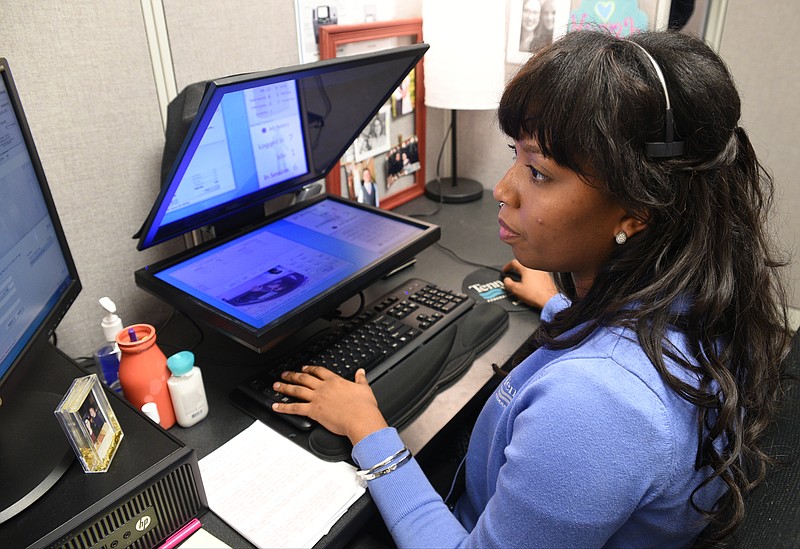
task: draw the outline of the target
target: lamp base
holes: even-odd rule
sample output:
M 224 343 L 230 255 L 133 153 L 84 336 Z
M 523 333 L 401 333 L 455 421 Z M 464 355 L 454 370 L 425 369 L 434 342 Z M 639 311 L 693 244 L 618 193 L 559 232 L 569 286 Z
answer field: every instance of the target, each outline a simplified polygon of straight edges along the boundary
M 452 178 L 441 178 L 441 179 L 429 181 L 425 187 L 425 195 L 432 200 L 448 203 L 463 203 L 475 201 L 481 199 L 483 195 L 484 188 L 482 184 L 475 180 L 463 178 L 455 178 L 455 185 Z

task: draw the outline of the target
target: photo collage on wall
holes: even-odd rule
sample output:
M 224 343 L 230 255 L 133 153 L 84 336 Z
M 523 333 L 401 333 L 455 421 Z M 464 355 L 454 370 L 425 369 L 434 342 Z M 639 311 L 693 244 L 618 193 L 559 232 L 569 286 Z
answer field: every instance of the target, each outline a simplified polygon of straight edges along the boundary
M 379 207 L 382 198 L 411 186 L 415 183 L 414 173 L 420 169 L 418 139 L 415 130 L 415 72 L 413 69 L 358 137 L 341 159 L 341 195 L 362 203 Z

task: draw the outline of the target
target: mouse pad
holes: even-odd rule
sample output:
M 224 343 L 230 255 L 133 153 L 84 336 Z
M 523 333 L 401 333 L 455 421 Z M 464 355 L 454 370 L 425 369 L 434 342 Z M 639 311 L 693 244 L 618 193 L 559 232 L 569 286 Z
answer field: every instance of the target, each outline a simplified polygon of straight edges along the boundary
M 531 310 L 528 306 L 518 301 L 506 292 L 503 283 L 500 279 L 501 266 L 494 269 L 485 267 L 473 272 L 466 277 L 462 283 L 462 291 L 478 303 L 486 302 L 493 303 L 502 306 L 506 311 L 525 310 Z

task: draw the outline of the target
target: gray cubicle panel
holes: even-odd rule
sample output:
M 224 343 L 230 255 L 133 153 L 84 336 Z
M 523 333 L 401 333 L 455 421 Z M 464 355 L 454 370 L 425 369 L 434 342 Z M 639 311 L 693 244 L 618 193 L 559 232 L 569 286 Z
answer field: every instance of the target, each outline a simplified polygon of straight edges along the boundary
M 58 329 L 59 346 L 72 356 L 86 356 L 101 341 L 99 297 L 110 296 L 117 304 L 123 321 L 130 322 L 166 318 L 166 307 L 134 287 L 132 272 L 143 263 L 154 259 L 155 254 L 139 254 L 131 237 L 156 197 L 163 132 L 139 1 L 100 2 L 43 0 L 35 2 L 5 2 L 0 11 L 0 52 L 10 63 L 26 113 L 84 289 Z
M 299 63 L 299 58 L 294 0 L 273 0 L 258 2 L 250 0 L 202 0 L 189 2 L 164 2 L 164 14 L 169 35 L 169 41 L 177 88 L 179 90 L 191 83 L 246 72 L 262 71 Z
M 776 182 L 776 199 L 772 225 L 784 249 L 796 255 L 800 240 L 800 190 L 796 183 L 796 175 L 800 170 L 800 155 L 796 153 L 797 128 L 800 123 L 800 107 L 796 100 L 800 87 L 800 13 L 797 3 L 778 0 L 766 0 L 757 4 L 728 1 L 718 51 L 728 64 L 742 97 L 742 125 L 747 131 L 760 159 L 772 172 Z M 800 261 L 791 257 L 792 262 L 789 271 L 789 305 L 800 309 Z

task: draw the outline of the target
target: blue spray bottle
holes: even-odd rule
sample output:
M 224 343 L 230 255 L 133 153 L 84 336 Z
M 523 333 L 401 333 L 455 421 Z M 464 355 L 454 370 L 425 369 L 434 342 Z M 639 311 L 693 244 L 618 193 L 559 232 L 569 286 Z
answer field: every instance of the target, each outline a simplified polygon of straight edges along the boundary
M 105 342 L 98 347 L 93 354 L 100 380 L 117 393 L 123 392 L 118 377 L 121 352 L 115 340 L 116 334 L 123 329 L 122 320 L 116 314 L 116 306 L 112 300 L 107 297 L 103 297 L 99 301 L 102 307 L 106 310 L 107 314 L 102 320 L 101 325 Z

